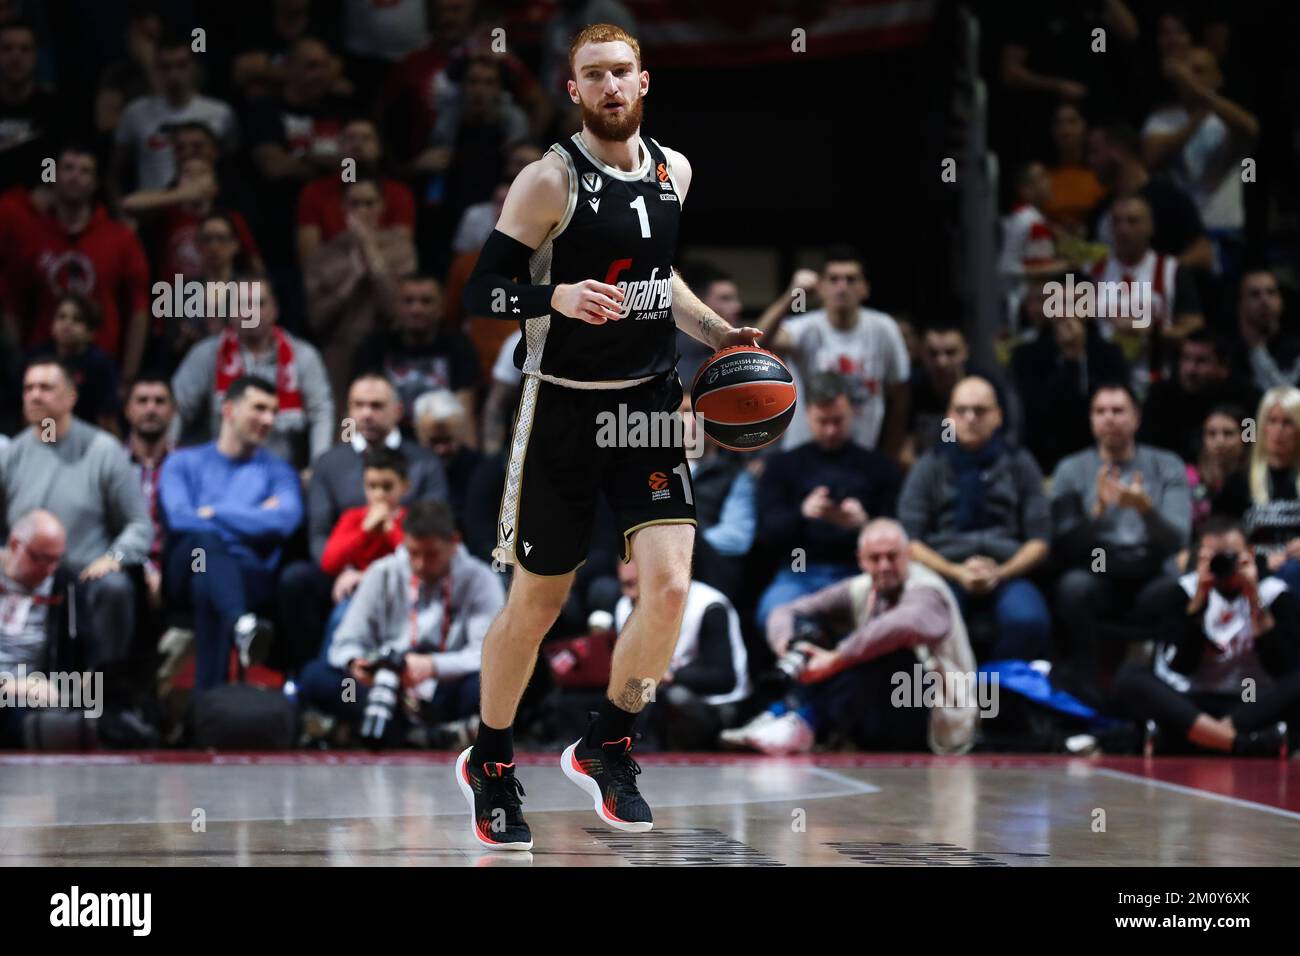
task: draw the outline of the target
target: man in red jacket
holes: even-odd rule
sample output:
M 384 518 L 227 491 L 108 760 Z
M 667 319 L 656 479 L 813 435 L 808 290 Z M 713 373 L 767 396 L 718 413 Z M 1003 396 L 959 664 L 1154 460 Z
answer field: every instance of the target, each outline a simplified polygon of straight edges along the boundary
M 47 210 L 25 189 L 4 205 L 0 230 L 16 242 L 9 252 L 3 306 L 6 323 L 18 333 L 26 349 L 49 338 L 55 306 L 64 294 L 77 293 L 98 303 L 102 320 L 95 342 L 119 362 L 125 380 L 132 380 L 139 371 L 148 332 L 148 266 L 146 256 L 132 229 L 110 217 L 103 204 L 96 202 L 97 162 L 93 153 L 78 145 L 63 148 L 56 167 Z

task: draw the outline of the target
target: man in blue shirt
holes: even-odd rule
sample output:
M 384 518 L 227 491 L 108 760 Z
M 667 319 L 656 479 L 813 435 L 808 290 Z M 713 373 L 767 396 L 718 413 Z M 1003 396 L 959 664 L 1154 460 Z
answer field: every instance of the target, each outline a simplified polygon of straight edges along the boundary
M 231 383 L 222 401 L 220 434 L 215 442 L 175 451 L 167 458 L 162 471 L 160 499 L 168 533 L 164 576 L 171 599 L 193 606 L 196 643 L 195 690 L 202 690 L 225 683 L 232 641 L 237 641 L 244 666 L 263 658 L 270 630 L 251 613 L 273 602 L 283 543 L 297 530 L 303 516 L 299 479 L 293 467 L 263 448 L 272 429 L 278 404 L 275 386 L 261 378 L 245 375 Z

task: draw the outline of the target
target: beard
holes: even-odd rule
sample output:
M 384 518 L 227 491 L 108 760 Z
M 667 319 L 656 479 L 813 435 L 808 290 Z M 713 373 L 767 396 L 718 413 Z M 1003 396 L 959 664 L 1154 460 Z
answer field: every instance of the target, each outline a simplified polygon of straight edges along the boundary
M 617 142 L 626 142 L 641 125 L 643 114 L 643 99 L 639 95 L 620 116 L 612 116 L 601 108 L 591 109 L 584 100 L 580 102 L 584 125 L 599 139 Z

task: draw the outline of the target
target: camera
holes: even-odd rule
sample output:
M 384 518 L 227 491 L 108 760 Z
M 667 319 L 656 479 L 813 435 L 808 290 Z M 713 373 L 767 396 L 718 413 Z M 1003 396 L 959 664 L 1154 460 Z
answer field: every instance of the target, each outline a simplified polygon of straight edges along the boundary
M 373 674 L 373 684 L 369 690 L 361 728 L 361 737 L 375 750 L 380 746 L 392 723 L 398 701 L 402 674 L 405 668 L 405 652 L 395 649 L 391 649 L 368 658 L 367 663 Z
M 800 643 L 808 643 L 828 650 L 831 646 L 831 641 L 819 623 L 813 619 L 803 615 L 795 615 L 793 632 L 786 651 L 776 662 L 777 669 L 790 683 L 797 682 L 809 662 L 809 655 L 805 651 L 795 648 Z
M 1209 571 L 1213 578 L 1216 588 L 1222 589 L 1228 586 L 1237 572 L 1240 558 L 1238 552 L 1218 552 L 1211 556 L 1209 563 Z

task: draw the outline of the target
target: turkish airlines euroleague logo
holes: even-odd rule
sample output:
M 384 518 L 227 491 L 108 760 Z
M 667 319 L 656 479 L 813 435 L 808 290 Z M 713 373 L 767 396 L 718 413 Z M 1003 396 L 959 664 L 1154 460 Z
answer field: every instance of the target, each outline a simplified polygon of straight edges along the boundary
M 651 491 L 651 500 L 655 501 L 669 498 L 671 494 L 669 477 L 666 473 L 659 471 L 655 471 L 650 474 L 648 478 L 648 485 Z
M 657 177 L 659 182 L 664 183 L 669 181 L 669 174 L 665 163 L 659 163 L 657 166 Z

